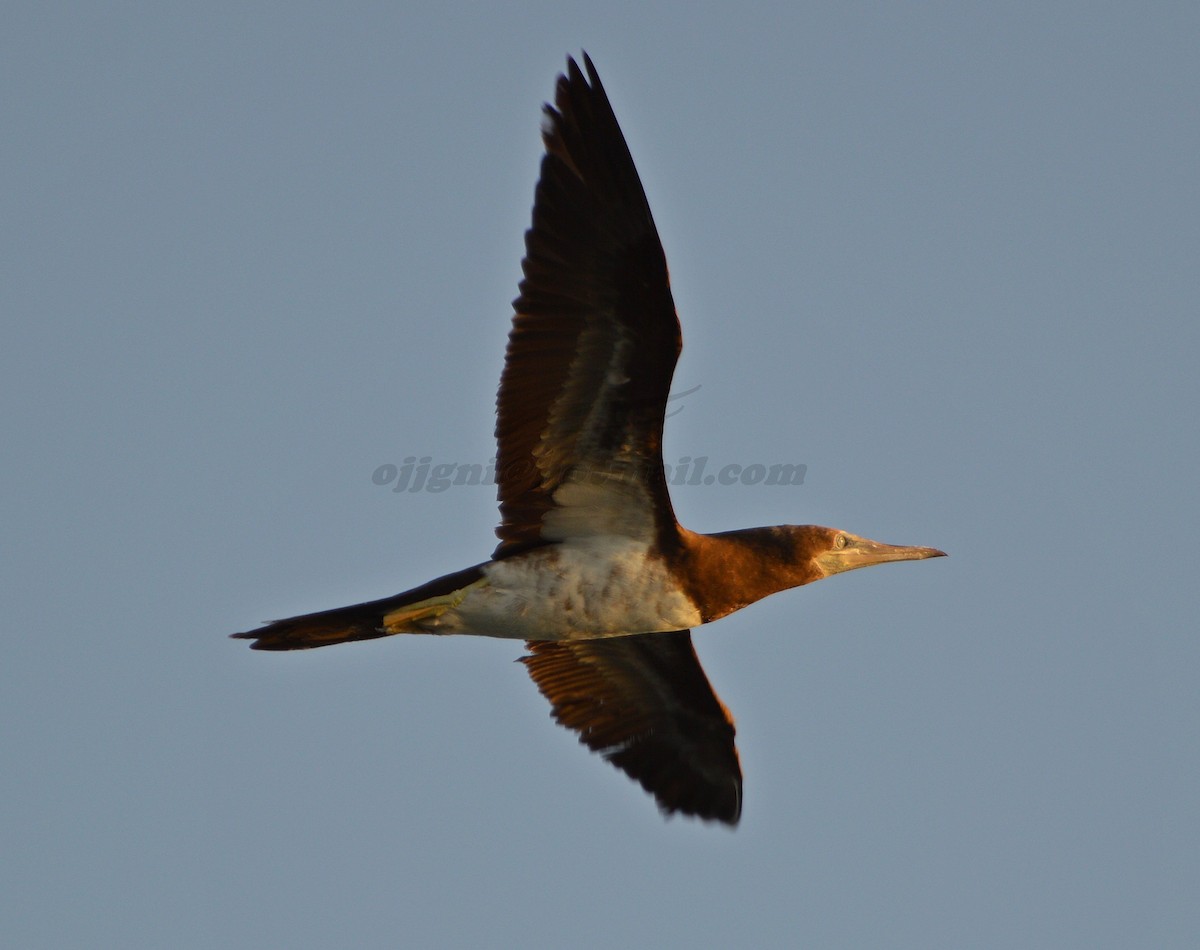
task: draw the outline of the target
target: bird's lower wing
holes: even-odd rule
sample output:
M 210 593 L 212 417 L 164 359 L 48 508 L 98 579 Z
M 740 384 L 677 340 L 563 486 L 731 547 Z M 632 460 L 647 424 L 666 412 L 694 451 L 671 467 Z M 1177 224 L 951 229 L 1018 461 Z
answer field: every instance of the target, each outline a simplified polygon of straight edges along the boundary
M 652 794 L 665 814 L 681 813 L 736 826 L 740 816 L 742 781 L 732 717 L 713 691 L 694 651 L 688 630 L 592 640 L 527 642 L 530 654 L 522 659 L 539 690 L 550 701 L 555 720 L 578 733 L 580 741 L 628 774 Z

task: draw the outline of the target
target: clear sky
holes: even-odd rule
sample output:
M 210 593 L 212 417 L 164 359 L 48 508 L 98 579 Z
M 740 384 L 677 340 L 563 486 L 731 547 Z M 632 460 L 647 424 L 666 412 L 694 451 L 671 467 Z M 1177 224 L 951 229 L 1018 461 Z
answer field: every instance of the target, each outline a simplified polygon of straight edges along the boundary
M 0 16 L 0 253 L 3 636 L 0 670 L 0 942 L 13 947 L 617 947 L 1192 948 L 1200 937 L 1200 641 L 1196 620 L 1200 203 L 1200 10 L 1195 3 L 555 3 L 9 3 Z M 875 568 L 774 597 L 695 634 L 706 672 L 738 720 L 746 803 L 738 831 L 660 817 L 648 796 L 554 725 L 509 642 L 409 637 L 290 655 L 257 654 L 225 636 L 269 619 L 391 594 L 488 557 L 496 513 L 488 487 L 397 493 L 372 475 L 409 457 L 483 465 L 492 455 L 493 402 L 539 158 L 539 111 L 568 52 L 592 53 L 630 142 L 666 247 L 685 336 L 665 454 L 724 464 L 806 464 L 804 484 L 676 487 L 679 518 L 696 530 L 814 521 L 890 542 L 940 546 L 950 559 Z

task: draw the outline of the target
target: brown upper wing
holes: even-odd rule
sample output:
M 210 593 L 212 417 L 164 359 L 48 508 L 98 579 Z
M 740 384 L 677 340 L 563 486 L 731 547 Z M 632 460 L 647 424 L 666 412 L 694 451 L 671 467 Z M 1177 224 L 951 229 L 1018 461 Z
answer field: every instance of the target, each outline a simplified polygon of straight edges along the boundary
M 677 812 L 736 825 L 740 817 L 742 778 L 735 745 L 733 720 L 712 689 L 694 652 L 689 630 L 593 640 L 527 642 L 530 654 L 522 659 L 541 693 L 551 702 L 556 721 L 580 734 L 580 741 L 634 778 L 653 795 L 666 815 Z
M 661 445 L 664 410 L 681 341 L 663 250 L 633 161 L 595 68 L 585 54 L 586 78 L 573 59 L 557 83 L 554 107 L 545 106 L 545 146 L 518 298 L 498 395 L 497 466 L 501 520 L 496 557 L 504 557 L 547 541 L 596 532 L 632 534 L 671 543 L 675 526 L 662 468 Z M 575 510 L 547 526 L 546 515 L 562 508 Z

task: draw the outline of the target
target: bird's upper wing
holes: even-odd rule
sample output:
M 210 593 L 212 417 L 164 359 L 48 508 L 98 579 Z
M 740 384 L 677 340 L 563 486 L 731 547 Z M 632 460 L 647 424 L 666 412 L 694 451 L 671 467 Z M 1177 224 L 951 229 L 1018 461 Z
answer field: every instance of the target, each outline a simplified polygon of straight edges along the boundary
M 687 630 L 593 640 L 527 642 L 530 654 L 522 659 L 541 693 L 551 702 L 556 721 L 580 734 L 580 741 L 637 780 L 654 797 L 665 814 L 679 812 L 736 826 L 740 816 L 742 781 L 732 717 L 712 689 L 700 665 Z
M 599 533 L 639 537 L 671 544 L 676 527 L 662 468 L 661 443 L 665 403 L 682 342 L 663 251 L 633 160 L 596 71 L 585 54 L 586 78 L 573 59 L 557 83 L 554 107 L 545 106 L 545 146 L 515 313 L 498 395 L 497 470 L 501 516 L 495 557 L 505 557 L 545 542 Z

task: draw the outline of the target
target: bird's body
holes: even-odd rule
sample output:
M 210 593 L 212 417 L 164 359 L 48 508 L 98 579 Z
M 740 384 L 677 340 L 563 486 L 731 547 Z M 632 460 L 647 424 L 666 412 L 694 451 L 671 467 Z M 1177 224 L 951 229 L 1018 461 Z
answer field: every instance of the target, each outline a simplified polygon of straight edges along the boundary
M 684 629 L 703 623 L 700 613 L 677 583 L 662 560 L 654 556 L 644 542 L 617 536 L 603 536 L 539 548 L 513 558 L 491 562 L 482 568 L 483 579 L 464 591 L 465 597 L 458 605 L 431 621 L 430 633 L 463 633 L 528 640 L 559 639 L 588 639 Z
M 499 545 L 490 560 L 386 599 L 282 620 L 234 637 L 253 640 L 255 649 L 293 650 L 399 634 L 463 634 L 527 640 L 526 666 L 560 721 L 653 793 L 663 809 L 736 824 L 741 810 L 741 782 L 732 718 L 713 692 L 691 647 L 690 628 L 718 619 L 773 593 L 874 563 L 941 556 L 936 549 L 885 545 L 831 528 L 787 525 L 703 535 L 686 530 L 675 519 L 660 458 L 664 413 L 681 339 L 663 252 L 635 167 L 596 71 L 585 55 L 587 78 L 572 59 L 558 82 L 555 107 L 546 106 L 545 146 L 521 284 L 498 400 Z

